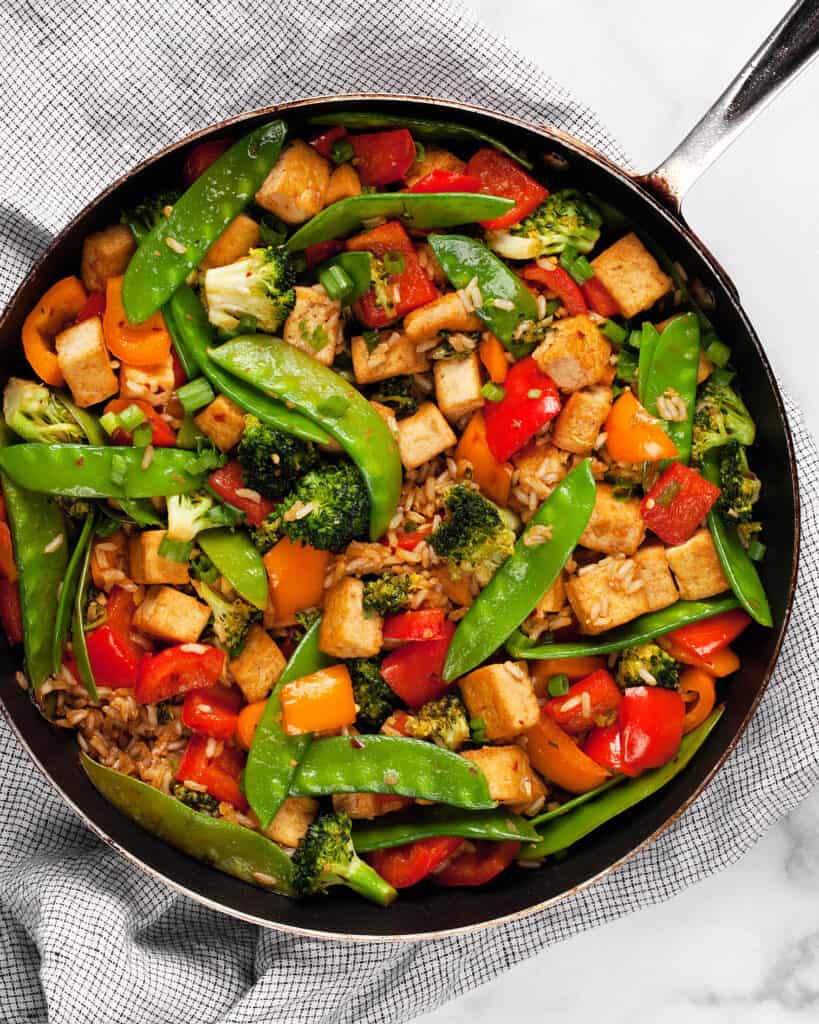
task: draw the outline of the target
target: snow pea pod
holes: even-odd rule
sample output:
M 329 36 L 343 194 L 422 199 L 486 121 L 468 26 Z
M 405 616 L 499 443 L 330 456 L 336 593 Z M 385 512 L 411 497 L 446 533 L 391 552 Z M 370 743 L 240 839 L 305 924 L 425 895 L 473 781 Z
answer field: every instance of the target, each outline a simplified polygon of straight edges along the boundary
M 370 537 L 375 541 L 383 535 L 394 513 L 400 495 L 403 471 L 396 441 L 379 414 L 351 383 L 304 352 L 278 339 L 261 335 L 239 336 L 208 352 L 210 357 L 225 370 L 273 397 L 285 399 L 299 411 L 322 425 L 339 443 L 358 468 L 368 490 L 370 499 Z
M 199 367 L 188 346 L 186 346 L 180 332 L 173 309 L 171 299 L 162 308 L 163 316 L 172 341 L 174 351 L 182 366 L 188 381 L 194 380 L 200 373 Z M 181 287 L 189 287 L 185 285 Z
M 361 853 L 392 847 L 436 836 L 456 836 L 474 840 L 538 842 L 540 836 L 530 822 L 502 807 L 487 811 L 465 811 L 441 805 L 420 810 L 416 809 L 405 815 L 391 815 L 375 823 L 364 823 L 353 829 L 353 840 L 356 850 Z
M 213 331 L 201 302 L 190 285 L 182 284 L 167 303 L 177 329 L 181 349 L 185 354 L 185 358 L 195 366 L 194 376 L 201 372 L 215 389 L 246 412 L 255 416 L 262 422 L 305 440 L 321 444 L 331 444 L 332 438 L 322 427 L 297 411 L 289 408 L 282 402 L 263 394 L 227 373 L 214 363 L 208 355 L 208 350 L 215 340 Z
M 664 420 L 663 428 L 678 449 L 677 461 L 688 463 L 691 452 L 693 417 L 695 408 L 700 348 L 700 325 L 695 313 L 688 313 L 674 318 L 665 328 L 654 345 L 652 358 L 640 391 L 640 401 L 652 414 Z M 687 413 L 684 421 L 665 421 L 658 408 L 658 400 L 671 389 L 685 402 Z
M 529 823 L 536 828 L 541 825 L 556 818 L 572 812 L 577 808 L 600 796 L 603 792 L 625 780 L 625 776 L 619 775 L 611 778 L 597 787 L 584 793 L 574 797 L 553 809 L 542 813 L 530 819 Z
M 590 833 L 656 792 L 680 773 L 687 765 L 706 740 L 721 716 L 723 709 L 719 707 L 697 728 L 683 738 L 679 751 L 667 764 L 633 779 L 629 779 L 610 791 L 539 828 L 540 842 L 526 849 L 526 859 L 537 859 L 566 849 Z
M 526 618 L 557 577 L 574 549 L 591 516 L 595 500 L 595 483 L 588 458 L 566 476 L 543 503 L 516 544 L 514 552 L 502 564 L 458 624 L 448 652 L 443 672 L 444 679 L 449 682 L 470 671 L 492 654 Z M 535 526 L 551 528 L 551 539 L 531 546 L 526 543 L 527 533 Z
M 293 895 L 291 860 L 276 843 L 256 831 L 192 809 L 176 799 L 134 778 L 103 766 L 82 753 L 81 762 L 85 773 L 98 792 L 122 813 L 147 831 L 183 852 L 245 882 L 286 895 Z
M 92 512 L 86 518 L 68 563 L 60 591 L 56 611 L 52 650 L 52 672 L 56 674 L 61 666 L 71 619 L 75 595 L 85 559 L 86 549 L 90 546 L 96 518 Z
M 665 609 L 643 615 L 623 626 L 609 631 L 600 638 L 581 639 L 564 643 L 538 644 L 518 630 L 510 636 L 506 644 L 507 651 L 512 657 L 539 660 L 613 653 L 673 631 L 679 628 L 736 608 L 740 602 L 732 595 L 700 601 L 679 601 Z
M 257 608 L 264 610 L 267 605 L 269 592 L 267 576 L 261 555 L 246 533 L 240 530 L 233 531 L 228 528 L 218 528 L 201 532 L 196 539 L 196 543 L 241 596 Z
M 336 793 L 383 793 L 429 800 L 457 807 L 475 810 L 495 808 L 485 776 L 472 762 L 450 751 L 421 740 L 381 735 L 340 736 L 314 740 L 305 753 L 290 785 L 290 795 L 319 797 Z
M 79 677 L 91 699 L 95 701 L 99 698 L 94 675 L 87 649 L 85 634 L 85 621 L 86 597 L 88 585 L 89 567 L 92 545 L 88 542 L 83 555 L 80 572 L 74 597 L 74 604 L 72 618 L 72 650 Z
M 310 674 L 333 663 L 332 659 L 317 648 L 320 622 L 316 621 L 306 633 L 284 670 L 269 698 L 254 735 L 244 773 L 244 791 L 251 806 L 265 829 L 269 826 L 287 795 L 295 771 L 311 742 L 312 734 L 286 735 L 281 726 L 282 708 L 279 694 L 281 687 L 286 683 Z
M 359 229 L 368 219 L 380 217 L 398 218 L 409 227 L 423 229 L 444 228 L 490 220 L 505 213 L 514 206 L 514 201 L 505 198 L 477 193 L 448 192 L 444 193 L 365 193 L 340 200 L 328 206 L 296 231 L 285 243 L 291 252 L 301 251 L 314 244 L 344 237 Z
M 141 241 L 126 270 L 122 287 L 122 301 L 128 319 L 133 323 L 142 322 L 159 310 L 204 256 L 211 244 L 251 200 L 280 154 L 287 130 L 284 121 L 277 120 L 256 128 L 238 141 L 204 171 L 175 203 L 169 216 L 163 217 Z
M 469 125 L 386 113 L 359 111 L 339 111 L 315 116 L 308 119 L 310 124 L 325 125 L 341 125 L 355 131 L 368 131 L 373 129 L 406 128 L 417 138 L 427 141 L 436 141 L 442 139 L 451 139 L 457 142 L 480 142 L 490 146 L 504 153 L 525 167 L 531 169 L 533 165 L 529 159 L 513 150 L 497 138 Z

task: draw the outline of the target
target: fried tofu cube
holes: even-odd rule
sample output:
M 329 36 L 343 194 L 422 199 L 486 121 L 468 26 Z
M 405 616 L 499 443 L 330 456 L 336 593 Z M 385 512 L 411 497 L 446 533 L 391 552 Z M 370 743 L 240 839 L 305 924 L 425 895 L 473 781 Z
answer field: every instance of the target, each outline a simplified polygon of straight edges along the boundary
M 77 405 L 85 407 L 97 404 L 114 395 L 118 389 L 117 378 L 113 370 L 105 344 L 101 317 L 89 318 L 62 331 L 56 336 L 55 343 L 58 365 Z
M 330 298 L 321 284 L 310 287 L 295 286 L 296 302 L 285 323 L 282 336 L 287 343 L 305 352 L 321 364 L 331 366 L 342 340 L 341 302 Z
M 109 593 L 113 586 L 126 580 L 128 571 L 128 538 L 123 530 L 119 529 L 108 537 L 93 544 L 90 557 L 90 567 L 93 584 L 98 589 Z
M 410 312 L 404 317 L 404 331 L 415 342 L 436 337 L 440 331 L 461 332 L 474 332 L 483 330 L 483 323 L 475 313 L 468 312 L 457 292 L 448 292 L 429 303 Z
M 370 384 L 396 376 L 409 375 L 425 372 L 430 368 L 427 356 L 417 350 L 416 343 L 405 335 L 395 331 L 379 334 L 379 341 L 371 350 L 363 336 L 352 337 L 351 352 L 354 372 L 357 384 Z
M 567 475 L 569 454 L 551 444 L 530 444 L 513 458 L 513 464 L 519 475 L 519 482 L 541 494 L 541 488 L 544 499 L 558 483 Z
M 163 362 L 149 366 L 138 367 L 121 364 L 119 381 L 120 397 L 145 401 L 154 406 L 163 406 L 170 402 L 175 386 L 173 359 L 170 353 Z
M 555 421 L 552 433 L 552 440 L 557 447 L 577 455 L 586 456 L 592 453 L 603 425 L 611 408 L 612 402 L 612 389 L 606 386 L 594 386 L 589 388 L 573 392 L 569 397 Z
M 415 414 L 398 422 L 398 445 L 403 465 L 408 469 L 414 469 L 456 444 L 457 439 L 445 418 L 435 404 L 428 402 L 423 404 Z
M 89 292 L 105 292 L 107 280 L 124 274 L 129 262 L 137 247 L 130 229 L 125 224 L 114 224 L 100 231 L 88 235 L 83 242 L 81 264 L 81 277 L 84 285 Z
M 633 556 L 633 561 L 637 564 L 643 583 L 649 611 L 658 611 L 677 602 L 679 595 L 668 562 L 665 549 L 662 544 L 650 543 L 642 546 Z
M 405 797 L 389 794 L 367 793 L 345 793 L 343 794 L 334 794 L 332 798 L 333 807 L 335 811 L 347 813 L 352 819 L 372 819 L 385 814 L 402 810 L 414 802 L 410 799 Z
M 249 630 L 243 647 L 239 655 L 231 660 L 228 666 L 229 672 L 242 691 L 246 700 L 251 703 L 265 699 L 279 678 L 286 664 L 286 659 L 277 644 L 259 624 L 253 624 Z
M 319 213 L 324 206 L 331 175 L 331 168 L 329 162 L 304 141 L 297 139 L 286 147 L 255 195 L 256 203 L 290 225 L 300 224 Z
M 514 813 L 530 816 L 539 813 L 543 807 L 547 796 L 549 795 L 549 790 L 539 775 L 530 766 L 531 798 L 520 803 L 510 805 L 510 810 Z
M 319 807 L 318 801 L 309 797 L 288 797 L 283 802 L 265 833 L 273 841 L 290 848 L 296 848 L 317 815 Z
M 464 752 L 460 755 L 474 763 L 486 777 L 491 798 L 503 804 L 521 804 L 530 802 L 533 797 L 533 779 L 534 775 L 527 753 L 517 745 L 508 746 L 485 746 L 478 749 Z
M 134 612 L 133 623 L 135 628 L 161 640 L 177 643 L 195 643 L 199 638 L 211 615 L 210 607 L 189 595 L 169 586 L 153 586 L 148 589 L 145 597 Z
M 584 634 L 595 635 L 623 624 L 649 611 L 649 606 L 637 565 L 630 559 L 606 561 L 586 568 L 582 573 L 570 578 L 566 584 L 567 598 Z
M 262 243 L 261 229 L 258 223 L 245 213 L 240 213 L 224 230 L 209 248 L 200 265 L 202 271 L 212 268 L 226 266 L 245 257 L 251 248 L 259 247 Z
M 591 263 L 596 276 L 614 298 L 627 319 L 650 308 L 664 295 L 672 290 L 673 282 L 660 268 L 657 262 L 633 231 L 622 238 L 601 253 Z
M 370 400 L 370 405 L 374 408 L 386 425 L 397 442 L 398 432 L 398 423 L 395 412 L 392 408 L 374 400 Z
M 592 550 L 611 555 L 621 554 L 630 555 L 635 553 L 645 537 L 645 524 L 640 511 L 640 499 L 636 497 L 622 498 L 615 497 L 615 487 L 607 483 L 597 483 L 595 503 L 590 520 L 579 540 L 579 544 Z
M 461 679 L 458 684 L 471 719 L 482 719 L 485 726 L 485 734 L 488 740 L 511 740 L 532 726 L 538 720 L 539 708 L 532 682 L 524 662 L 507 662 L 482 666 Z
M 555 614 L 561 611 L 566 602 L 566 594 L 564 576 L 562 571 L 548 589 L 539 600 L 535 608 L 535 615 L 542 616 L 549 614 Z
M 428 242 L 424 242 L 416 246 L 416 249 L 419 261 L 422 267 L 433 282 L 437 286 L 442 289 L 448 285 L 448 278 L 446 274 Z
M 611 345 L 595 323 L 585 314 L 556 321 L 532 356 L 542 371 L 553 379 L 561 391 L 572 392 L 598 383 L 610 368 Z
M 329 182 L 325 199 L 325 203 L 329 205 L 342 199 L 361 194 L 362 187 L 358 173 L 352 165 L 348 163 L 339 165 L 332 173 Z
M 372 657 L 380 652 L 383 642 L 382 628 L 383 620 L 381 616 L 365 612 L 363 604 L 364 586 L 361 580 L 349 576 L 343 578 L 330 587 L 326 594 L 319 634 L 319 650 L 334 657 L 345 658 Z
M 201 431 L 210 438 L 218 449 L 223 452 L 227 452 L 236 446 L 240 439 L 244 430 L 244 414 L 241 408 L 221 394 L 194 418 L 194 422 Z
M 684 600 L 699 600 L 719 594 L 731 588 L 724 574 L 709 529 L 701 528 L 685 543 L 666 549 L 666 556 L 676 579 L 680 597 Z
M 448 359 L 436 360 L 434 366 L 434 377 L 437 406 L 448 420 L 457 420 L 481 407 L 484 403 L 480 365 L 478 355 L 474 352 L 461 359 Z
M 435 170 L 445 170 L 460 174 L 466 166 L 463 160 L 444 148 L 433 145 L 426 145 L 421 159 L 414 162 L 405 177 L 406 184 L 410 187 Z
M 149 530 L 134 534 L 129 538 L 128 553 L 131 578 L 137 583 L 146 584 L 183 584 L 189 582 L 188 565 L 165 558 L 159 554 L 159 548 L 166 534 L 165 530 Z

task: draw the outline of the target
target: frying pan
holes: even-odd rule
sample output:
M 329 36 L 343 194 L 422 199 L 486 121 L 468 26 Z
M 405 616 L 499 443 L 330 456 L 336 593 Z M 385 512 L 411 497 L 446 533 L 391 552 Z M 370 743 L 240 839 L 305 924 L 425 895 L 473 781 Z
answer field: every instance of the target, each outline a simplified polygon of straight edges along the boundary
M 296 901 L 263 892 L 190 859 L 142 830 L 101 798 L 80 769 L 74 736 L 49 726 L 13 678 L 19 664 L 17 652 L 0 651 L 0 690 L 5 714 L 24 746 L 64 799 L 98 836 L 139 867 L 207 906 L 258 924 L 311 935 L 348 939 L 395 939 L 448 934 L 501 922 L 546 907 L 600 878 L 656 837 L 695 799 L 737 743 L 767 685 L 783 640 L 795 588 L 799 542 L 799 498 L 792 441 L 780 394 L 767 359 L 730 279 L 681 217 L 680 200 L 694 181 L 730 144 L 739 132 L 806 66 L 819 50 L 819 0 L 802 0 L 793 7 L 721 97 L 671 155 L 652 174 L 632 176 L 583 143 L 560 132 L 454 102 L 401 96 L 352 96 L 312 99 L 257 110 L 204 130 L 158 153 L 105 190 L 62 231 L 26 278 L 0 320 L 0 364 L 5 375 L 24 370 L 19 341 L 23 319 L 47 286 L 78 265 L 83 237 L 120 217 L 120 210 L 177 176 L 190 142 L 226 132 L 238 135 L 277 115 L 286 118 L 293 136 L 310 132 L 309 117 L 339 109 L 366 109 L 458 121 L 480 128 L 533 157 L 555 188 L 562 179 L 605 199 L 656 240 L 683 267 L 697 295 L 704 298 L 718 334 L 731 343 L 745 399 L 759 427 L 753 465 L 765 484 L 759 507 L 769 551 L 760 567 L 776 623 L 774 629 L 751 628 L 741 638 L 742 669 L 729 683 L 726 713 L 692 763 L 657 795 L 576 845 L 565 859 L 536 871 L 513 868 L 480 890 L 419 888 L 407 890 L 388 911 L 369 905 L 347 890 L 335 890 L 330 898 Z

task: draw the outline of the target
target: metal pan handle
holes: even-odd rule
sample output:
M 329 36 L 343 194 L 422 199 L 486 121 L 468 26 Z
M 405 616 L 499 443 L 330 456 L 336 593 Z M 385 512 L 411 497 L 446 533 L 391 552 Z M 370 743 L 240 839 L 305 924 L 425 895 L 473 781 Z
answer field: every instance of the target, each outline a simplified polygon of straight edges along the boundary
M 790 9 L 724 92 L 664 162 L 651 172 L 639 177 L 639 181 L 678 214 L 684 196 L 699 177 L 722 155 L 738 136 L 819 54 L 819 0 L 799 0 Z

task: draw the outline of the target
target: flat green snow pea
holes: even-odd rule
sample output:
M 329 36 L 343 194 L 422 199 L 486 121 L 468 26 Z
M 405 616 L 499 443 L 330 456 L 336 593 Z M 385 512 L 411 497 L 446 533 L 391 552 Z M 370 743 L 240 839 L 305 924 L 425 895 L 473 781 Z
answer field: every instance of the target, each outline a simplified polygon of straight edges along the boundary
M 234 339 L 209 352 L 212 359 L 225 370 L 275 398 L 287 399 L 298 411 L 319 422 L 339 443 L 359 469 L 370 496 L 370 538 L 375 541 L 383 535 L 395 511 L 402 486 L 403 469 L 396 442 L 388 427 L 363 395 L 348 381 L 304 352 L 278 339 L 260 335 L 249 335 Z
M 473 810 L 489 809 L 497 806 L 490 796 L 486 778 L 476 765 L 457 754 L 421 740 L 381 735 L 332 736 L 313 741 L 305 753 L 291 783 L 290 795 L 319 797 L 336 793 L 380 793 L 406 796 Z
M 735 526 L 726 522 L 715 506 L 708 514 L 707 521 L 723 571 L 738 601 L 753 619 L 762 626 L 771 627 L 773 623 L 770 607 L 758 571 L 742 544 Z M 706 457 L 701 468 L 702 475 L 713 484 L 719 486 L 718 450 L 713 450 Z
M 544 812 L 530 819 L 528 823 L 536 829 L 541 825 L 556 818 L 561 817 L 572 812 L 584 804 L 599 797 L 602 793 L 625 780 L 625 776 L 619 775 L 611 778 L 595 788 L 572 798 L 552 809 Z
M 637 374 L 638 390 L 638 397 L 643 403 L 646 383 L 652 364 L 655 351 L 660 339 L 660 334 L 651 323 L 647 322 L 642 325 L 638 358 L 638 370 Z
M 382 217 L 397 218 L 410 227 L 422 229 L 438 229 L 474 223 L 499 217 L 514 206 L 514 201 L 500 197 L 475 193 L 424 193 L 397 192 L 393 193 L 365 193 L 340 200 L 328 206 L 296 231 L 286 242 L 287 248 L 295 253 L 315 244 L 344 237 L 359 229 L 370 219 Z
M 192 288 L 183 283 L 175 292 L 168 305 L 175 322 L 181 349 L 188 361 L 198 368 L 194 376 L 200 371 L 216 390 L 232 401 L 246 412 L 255 416 L 262 422 L 304 440 L 322 444 L 332 443 L 332 438 L 321 426 L 282 402 L 263 394 L 227 373 L 209 359 L 208 350 L 215 342 L 214 333 L 201 302 Z
M 527 617 L 557 577 L 577 544 L 592 514 L 595 500 L 595 484 L 589 460 L 585 460 L 564 478 L 540 507 L 517 542 L 513 553 L 499 568 L 458 625 L 448 652 L 443 672 L 444 679 L 450 681 L 467 673 L 491 655 Z M 551 539 L 528 547 L 527 532 L 537 526 L 551 528 Z
M 98 694 L 94 675 L 87 649 L 85 633 L 85 620 L 86 598 L 88 586 L 89 566 L 92 547 L 90 542 L 86 545 L 83 555 L 80 571 L 74 596 L 72 616 L 72 650 L 79 677 L 89 696 L 95 702 L 98 698 Z
M 192 809 L 176 799 L 134 778 L 107 768 L 82 753 L 81 764 L 88 778 L 101 795 L 121 812 L 148 832 L 187 854 L 245 882 L 286 895 L 293 895 L 291 860 L 276 843 L 256 831 Z
M 643 615 L 623 626 L 609 631 L 599 638 L 582 639 L 563 643 L 542 644 L 538 645 L 518 630 L 507 639 L 506 648 L 511 657 L 539 660 L 614 653 L 673 631 L 677 629 L 738 607 L 740 602 L 732 595 L 700 601 L 679 601 L 665 609 Z
M 541 836 L 540 842 L 526 849 L 526 859 L 537 859 L 566 849 L 590 833 L 658 791 L 681 772 L 704 743 L 721 716 L 723 709 L 719 707 L 697 728 L 684 737 L 678 752 L 666 765 L 648 772 L 636 778 L 628 780 L 571 812 L 553 820 L 538 829 Z
M 184 342 L 173 310 L 172 301 L 168 300 L 163 307 L 163 316 L 172 341 L 174 351 L 183 368 L 188 381 L 194 380 L 200 373 L 198 365 L 189 348 Z
M 170 448 L 156 448 L 148 465 L 144 465 L 146 448 L 104 447 L 80 445 L 19 444 L 0 450 L 0 467 L 17 485 L 39 493 L 84 498 L 143 498 L 188 493 L 202 487 L 212 466 L 203 471 L 201 458 L 187 451 Z
M 52 654 L 52 672 L 56 673 L 61 666 L 74 605 L 74 598 L 85 560 L 86 549 L 90 546 L 94 530 L 95 518 L 93 513 L 87 516 L 68 563 L 59 596 L 55 617 Z
M 444 139 L 467 143 L 477 141 L 492 147 L 504 153 L 528 169 L 532 168 L 532 162 L 524 156 L 508 147 L 505 143 L 479 129 L 463 124 L 377 112 L 355 111 L 337 111 L 308 118 L 311 124 L 326 125 L 341 125 L 353 131 L 369 131 L 374 129 L 407 128 L 414 137 L 426 141 L 436 141 Z
M 333 663 L 333 659 L 321 652 L 317 646 L 320 622 L 316 621 L 306 633 L 290 659 L 268 700 L 252 741 L 244 774 L 244 791 L 251 806 L 265 829 L 269 826 L 287 795 L 296 769 L 311 742 L 312 734 L 290 735 L 284 733 L 281 723 L 282 712 L 280 697 L 281 687 L 286 683 L 310 674 Z
M 658 400 L 670 390 L 676 393 L 684 401 L 687 412 L 686 419 L 679 421 L 664 420 L 663 428 L 677 448 L 677 460 L 688 464 L 691 452 L 693 418 L 696 402 L 697 380 L 700 350 L 700 328 L 697 316 L 692 312 L 675 317 L 665 328 L 654 345 L 650 366 L 640 386 L 640 401 L 654 415 L 663 419 L 658 408 Z
M 246 533 L 240 530 L 233 531 L 227 528 L 218 528 L 201 532 L 196 539 L 196 543 L 241 596 L 257 608 L 263 611 L 267 605 L 269 592 L 267 575 L 261 555 Z
M 453 288 L 463 289 L 475 278 L 482 297 L 482 305 L 474 311 L 486 325 L 513 354 L 518 354 L 515 333 L 521 322 L 538 320 L 537 303 L 520 279 L 493 253 L 484 245 L 475 239 L 458 235 L 431 235 L 428 242 Z M 504 308 L 510 302 L 513 308 Z
M 392 847 L 436 836 L 456 836 L 474 840 L 537 842 L 540 838 L 532 823 L 502 807 L 487 811 L 464 811 L 441 805 L 422 809 L 416 809 L 406 814 L 388 816 L 375 823 L 362 823 L 353 829 L 353 840 L 356 850 L 361 853 Z
M 255 129 L 238 141 L 204 171 L 175 203 L 169 216 L 164 218 L 142 239 L 126 270 L 122 287 L 122 301 L 128 319 L 133 323 L 143 322 L 161 307 L 198 264 L 214 241 L 251 200 L 280 154 L 287 130 L 284 121 L 277 120 Z

